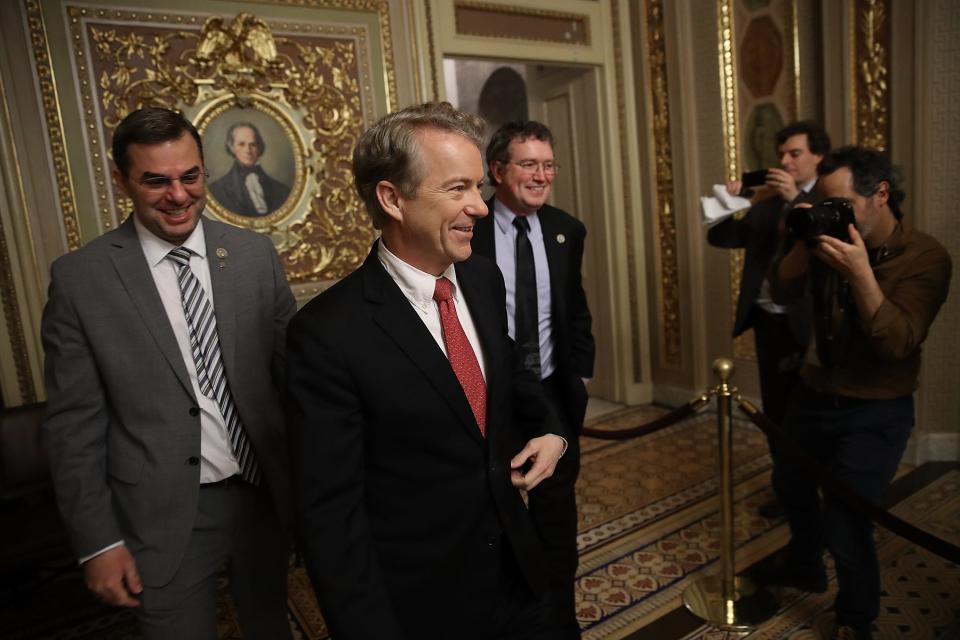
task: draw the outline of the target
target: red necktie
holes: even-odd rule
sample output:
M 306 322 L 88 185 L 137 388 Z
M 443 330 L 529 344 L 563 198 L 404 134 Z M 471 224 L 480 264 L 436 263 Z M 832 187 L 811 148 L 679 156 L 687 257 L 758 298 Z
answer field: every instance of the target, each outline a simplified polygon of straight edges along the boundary
M 465 393 L 481 433 L 485 437 L 486 415 L 486 387 L 477 357 L 466 336 L 457 315 L 453 294 L 453 284 L 449 279 L 442 277 L 437 279 L 433 298 L 437 302 L 448 358 L 453 370 Z

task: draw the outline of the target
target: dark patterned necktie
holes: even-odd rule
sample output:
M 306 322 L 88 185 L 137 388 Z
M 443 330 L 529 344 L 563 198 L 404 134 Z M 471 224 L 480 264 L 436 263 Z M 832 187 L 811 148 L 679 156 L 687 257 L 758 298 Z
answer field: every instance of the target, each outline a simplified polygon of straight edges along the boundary
M 541 370 L 539 343 L 539 328 L 536 271 L 532 247 L 529 237 L 530 226 L 525 216 L 516 216 L 512 223 L 517 228 L 515 262 L 516 271 L 515 286 L 515 317 L 516 343 L 519 350 L 522 365 L 540 378 Z
M 203 288 L 189 266 L 191 251 L 183 247 L 178 247 L 169 252 L 167 257 L 175 264 L 183 307 L 188 325 L 193 356 L 200 390 L 206 396 L 216 401 L 225 422 L 231 448 L 238 462 L 242 477 L 252 484 L 259 484 L 260 469 L 241 422 L 230 392 L 224 369 L 214 310 Z
M 460 323 L 453 298 L 453 284 L 449 279 L 442 277 L 436 280 L 434 298 L 437 304 L 442 327 L 442 332 L 449 362 L 467 398 L 481 433 L 485 437 L 486 425 L 486 386 L 477 357 Z

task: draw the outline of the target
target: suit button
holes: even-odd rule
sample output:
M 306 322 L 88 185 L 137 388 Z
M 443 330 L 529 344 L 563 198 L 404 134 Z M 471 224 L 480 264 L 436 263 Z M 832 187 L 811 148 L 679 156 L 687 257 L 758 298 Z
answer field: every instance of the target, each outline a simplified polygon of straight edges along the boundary
M 189 415 L 193 417 L 195 417 L 199 415 L 200 414 L 200 410 L 196 407 L 191 407 L 189 410 Z
M 491 464 L 490 468 L 489 469 L 490 473 L 495 475 L 498 471 L 498 468 L 496 464 Z
M 198 465 L 200 461 L 198 457 L 194 456 L 190 456 L 186 461 L 190 466 L 194 466 Z
M 497 540 L 496 536 L 492 536 L 487 539 L 486 544 L 488 548 L 492 550 L 495 549 Z

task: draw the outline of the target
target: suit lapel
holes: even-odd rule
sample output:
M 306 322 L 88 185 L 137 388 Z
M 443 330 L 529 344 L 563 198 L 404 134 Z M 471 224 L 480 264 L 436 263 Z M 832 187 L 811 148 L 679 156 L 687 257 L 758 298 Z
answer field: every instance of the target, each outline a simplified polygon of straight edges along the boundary
M 375 323 L 391 338 L 400 350 L 424 375 L 435 388 L 442 399 L 456 415 L 470 437 L 482 444 L 483 440 L 466 397 L 447 359 L 420 318 L 412 308 L 410 303 L 380 263 L 377 254 L 377 243 L 362 266 L 364 298 L 371 305 Z
M 562 293 L 565 289 L 566 266 L 568 259 L 568 241 L 556 217 L 550 214 L 549 207 L 545 205 L 538 213 L 550 275 L 551 297 L 554 308 L 553 315 L 555 319 L 563 315 L 561 306 L 563 299 Z
M 188 393 L 193 397 L 193 389 L 177 342 L 142 249 L 131 217 L 117 229 L 111 255 L 119 279 L 146 326 L 156 342 L 161 352 Z
M 490 437 L 491 430 L 496 428 L 497 421 L 494 417 L 498 406 L 497 400 L 500 396 L 501 376 L 497 375 L 503 365 L 500 345 L 504 338 L 498 329 L 504 330 L 503 319 L 494 315 L 495 310 L 503 309 L 503 302 L 497 303 L 484 293 L 489 289 L 484 289 L 476 280 L 468 262 L 455 265 L 461 293 L 470 310 L 471 316 L 480 341 L 486 367 L 487 403 L 487 436 Z
M 239 256 L 235 246 L 230 242 L 223 227 L 202 218 L 207 254 L 207 261 L 210 274 L 214 308 L 222 356 L 228 379 L 231 372 L 235 371 L 236 340 L 236 273 Z

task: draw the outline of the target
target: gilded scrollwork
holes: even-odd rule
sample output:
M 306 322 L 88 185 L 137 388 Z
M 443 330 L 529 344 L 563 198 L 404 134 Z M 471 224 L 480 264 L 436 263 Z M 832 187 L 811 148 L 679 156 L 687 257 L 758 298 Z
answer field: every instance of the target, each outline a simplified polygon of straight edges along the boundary
M 663 364 L 676 367 L 681 365 L 681 345 L 678 260 L 677 255 L 677 236 L 674 210 L 672 153 L 670 139 L 669 101 L 663 19 L 663 0 L 649 0 L 646 6 L 646 23 L 650 80 L 652 92 L 652 112 L 656 170 L 656 180 L 659 282 L 658 293 L 660 308 L 660 328 L 661 360 Z
M 888 87 L 889 65 L 889 49 L 886 42 L 888 30 L 886 26 L 886 9 L 884 0 L 862 0 L 859 22 L 860 38 L 856 39 L 857 76 L 856 81 L 856 136 L 860 144 L 883 151 L 887 149 L 889 129 L 889 94 Z
M 97 132 L 88 136 L 87 143 L 102 160 L 95 169 L 102 223 L 108 227 L 117 211 L 125 211 L 128 205 L 109 187 L 107 159 L 99 144 L 129 111 L 150 104 L 178 109 L 193 119 L 201 132 L 219 115 L 234 109 L 264 113 L 282 130 L 296 165 L 291 195 L 280 209 L 258 218 L 233 213 L 211 197 L 208 209 L 215 216 L 272 236 L 292 284 L 314 284 L 339 279 L 359 265 L 375 235 L 350 180 L 350 158 L 355 140 L 372 118 L 373 96 L 369 73 L 367 27 L 266 21 L 246 11 L 233 17 L 162 14 L 132 11 L 68 7 L 80 75 L 89 77 L 88 90 L 82 91 L 88 123 Z M 81 54 L 86 43 L 91 53 L 87 60 Z

